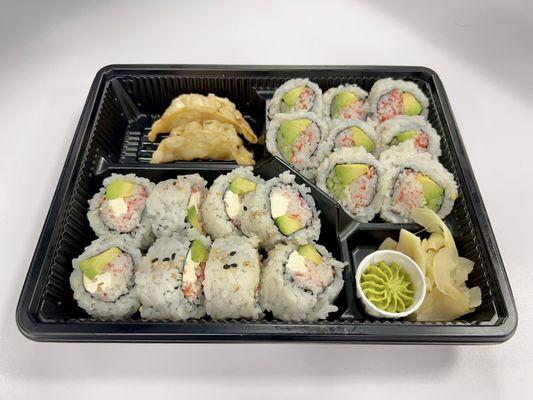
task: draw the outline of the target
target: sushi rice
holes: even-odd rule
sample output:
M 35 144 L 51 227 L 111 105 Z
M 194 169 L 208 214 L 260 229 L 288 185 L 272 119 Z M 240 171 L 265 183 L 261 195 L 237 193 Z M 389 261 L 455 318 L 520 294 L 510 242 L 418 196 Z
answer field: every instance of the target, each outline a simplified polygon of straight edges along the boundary
M 149 196 L 146 203 L 146 208 L 148 216 L 151 222 L 152 230 L 157 237 L 168 236 L 178 233 L 189 236 L 193 236 L 204 233 L 197 230 L 187 219 L 188 211 L 190 207 L 197 207 L 200 227 L 202 226 L 202 215 L 199 210 L 207 192 L 206 186 L 207 182 L 198 174 L 180 175 L 175 179 L 169 179 L 158 183 L 152 191 Z
M 79 307 L 86 311 L 92 317 L 108 320 L 117 320 L 130 318 L 139 308 L 140 304 L 134 284 L 134 274 L 141 261 L 141 252 L 137 249 L 136 245 L 128 235 L 114 235 L 96 239 L 84 249 L 83 253 L 72 261 L 73 270 L 69 280 L 73 295 Z M 114 247 L 118 248 L 122 254 L 106 265 L 106 269 L 92 280 L 85 276 L 80 267 L 80 262 L 98 255 Z M 94 290 L 88 291 L 89 285 Z
M 207 314 L 216 320 L 234 318 L 261 319 L 263 315 L 259 302 L 260 274 L 260 258 L 257 247 L 258 242 L 253 239 L 236 236 L 227 236 L 227 237 L 214 240 L 209 256 L 205 271 L 204 289 L 205 293 Z
M 371 124 L 360 120 L 355 120 L 345 121 L 335 120 L 330 124 L 330 128 L 328 136 L 328 144 L 326 148 L 334 150 L 340 148 L 360 148 L 369 153 L 374 153 L 377 149 L 378 137 L 376 132 Z
M 248 237 L 256 237 L 259 241 L 260 245 L 266 248 L 271 248 L 276 243 L 283 240 L 292 240 L 301 244 L 318 239 L 321 225 L 319 217 L 320 212 L 316 210 L 315 202 L 310 193 L 310 187 L 295 183 L 295 176 L 286 171 L 276 177 L 271 179 L 257 189 L 256 193 L 248 204 L 242 219 L 242 230 Z M 285 206 L 285 214 L 292 212 L 303 223 L 303 227 L 288 235 L 284 235 L 276 224 L 272 214 L 273 208 L 272 197 L 274 193 L 292 198 Z M 295 210 L 290 210 L 292 203 L 296 203 Z
M 266 147 L 270 154 L 281 158 L 292 166 L 304 176 L 312 180 L 320 162 L 331 150 L 330 144 L 326 139 L 328 135 L 328 125 L 314 113 L 308 112 L 295 112 L 297 113 L 277 114 L 271 122 L 267 130 L 266 137 Z M 290 121 L 310 121 L 310 124 L 303 129 L 293 143 L 290 144 L 290 155 L 284 153 L 280 146 L 282 138 L 280 130 L 283 124 L 290 123 Z
M 336 201 L 350 214 L 357 220 L 364 223 L 371 221 L 381 208 L 383 201 L 383 191 L 382 187 L 383 183 L 384 172 L 380 162 L 373 156 L 360 149 L 346 148 L 336 149 L 336 150 L 322 162 L 317 172 L 317 186 Z M 342 186 L 337 181 L 335 169 L 336 165 L 345 165 L 352 164 L 366 166 L 367 172 L 361 175 L 348 185 Z M 336 186 L 330 187 L 333 183 Z
M 424 197 L 423 186 L 416 178 L 421 174 L 436 183 L 443 190 L 442 201 L 435 212 L 442 220 L 452 211 L 454 202 L 458 196 L 458 190 L 457 185 L 452 174 L 448 171 L 437 161 L 433 159 L 427 153 L 409 157 L 405 153 L 398 152 L 387 160 L 381 195 L 384 199 L 380 215 L 384 220 L 394 223 L 406 223 L 413 222 L 409 214 L 413 208 L 427 206 L 427 201 Z
M 134 174 L 121 175 L 119 174 L 113 174 L 104 180 L 102 189 L 89 200 L 89 209 L 87 216 L 90 226 L 98 237 L 102 237 L 117 234 L 125 234 L 131 237 L 134 243 L 138 246 L 143 249 L 147 248 L 153 242 L 154 238 L 149 220 L 146 211 L 146 203 L 147 199 L 155 185 L 147 179 L 138 177 Z M 121 212 L 119 217 L 115 217 L 111 201 L 106 200 L 105 194 L 108 186 L 115 180 L 119 180 L 129 182 L 136 185 L 136 192 L 132 195 L 125 198 L 123 204 L 126 209 Z
M 403 102 L 402 94 L 406 93 L 411 94 L 421 107 L 420 115 L 427 118 L 429 104 L 429 100 L 418 86 L 413 82 L 401 80 L 395 80 L 391 78 L 385 78 L 376 81 L 369 93 L 368 102 L 373 119 L 381 123 L 393 117 L 400 115 L 404 115 Z
M 269 253 L 261 273 L 261 287 L 260 296 L 262 305 L 267 311 L 271 311 L 275 318 L 287 321 L 313 321 L 321 319 L 326 319 L 329 313 L 339 310 L 333 303 L 343 288 L 343 270 L 346 264 L 335 260 L 325 247 L 312 243 L 313 247 L 317 250 L 323 260 L 319 264 L 307 260 L 298 253 L 299 246 L 293 244 L 279 243 Z M 289 268 L 294 265 L 293 269 Z
M 216 239 L 230 235 L 243 235 L 241 228 L 241 222 L 244 217 L 244 212 L 243 208 L 250 202 L 252 202 L 256 192 L 261 191 L 265 184 L 264 180 L 254 175 L 252 167 L 239 167 L 227 174 L 217 177 L 211 186 L 203 203 L 201 208 L 207 233 Z M 236 216 L 232 219 L 228 216 L 227 204 L 225 201 L 225 196 L 233 180 L 239 177 L 255 183 L 257 189 L 240 197 L 240 208 Z
M 424 152 L 428 152 L 433 158 L 438 159 L 441 154 L 440 142 L 441 138 L 433 127 L 425 118 L 418 116 L 411 117 L 407 116 L 397 116 L 384 122 L 377 127 L 378 141 L 377 153 L 381 153 L 389 149 L 395 150 L 399 149 L 417 153 Z M 402 135 L 408 135 L 406 138 L 400 139 Z
M 355 84 L 349 84 L 345 85 L 342 85 L 328 89 L 323 96 L 323 117 L 334 120 L 366 120 L 367 116 L 369 113 L 369 106 L 367 100 L 368 93 Z M 335 117 L 332 113 L 332 105 L 337 95 L 344 92 L 347 92 L 354 95 L 358 98 L 358 101 L 341 109 L 339 115 Z
M 277 88 L 272 98 L 269 103 L 268 112 L 268 116 L 271 120 L 277 113 L 307 111 L 316 113 L 317 115 L 321 115 L 323 106 L 322 99 L 322 91 L 318 85 L 307 78 L 296 78 L 287 81 Z M 282 108 L 283 96 L 288 92 L 299 87 L 304 87 L 304 91 L 298 96 L 298 101 L 294 104 L 289 111 L 283 111 Z
M 159 320 L 164 319 L 176 321 L 202 318 L 205 314 L 205 298 L 202 287 L 204 275 L 205 262 L 195 263 L 190 254 L 192 241 L 180 236 L 172 236 L 158 238 L 142 259 L 135 278 L 136 287 L 141 303 L 141 317 L 150 320 Z M 194 239 L 199 241 L 208 252 L 212 241 L 202 236 L 198 236 Z

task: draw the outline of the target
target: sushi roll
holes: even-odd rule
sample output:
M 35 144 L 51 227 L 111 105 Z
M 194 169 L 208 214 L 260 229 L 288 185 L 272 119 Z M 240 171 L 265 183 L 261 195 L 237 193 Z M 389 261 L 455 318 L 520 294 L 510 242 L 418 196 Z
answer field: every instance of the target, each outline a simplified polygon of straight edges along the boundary
M 309 81 L 309 79 L 296 78 L 287 81 L 276 90 L 269 104 L 268 115 L 271 120 L 277 113 L 290 113 L 304 111 L 314 112 L 319 116 L 322 112 L 322 92 L 320 88 L 316 83 Z
M 293 244 L 278 243 L 269 254 L 261 273 L 261 285 L 260 296 L 261 304 L 265 310 L 271 311 L 275 318 L 288 321 L 313 321 L 321 319 L 326 319 L 329 313 L 339 310 L 333 303 L 343 288 L 343 269 L 345 264 L 335 260 L 325 247 L 311 242 L 301 246 Z
M 369 110 L 369 106 L 367 100 L 368 93 L 355 84 L 350 84 L 348 85 L 342 85 L 329 89 L 324 93 L 323 100 L 324 105 L 323 110 L 323 114 L 325 118 L 329 118 L 333 120 L 366 120 Z
M 198 174 L 187 175 L 179 176 L 175 179 L 169 179 L 158 183 L 152 191 L 147 199 L 146 206 L 147 214 L 151 222 L 151 226 L 154 233 L 157 237 L 168 236 L 178 233 L 192 235 L 204 233 L 203 222 L 202 216 L 200 210 L 207 191 L 206 186 L 207 182 Z
M 262 247 L 271 248 L 276 243 L 283 240 L 304 244 L 312 240 L 317 240 L 320 234 L 320 225 L 319 212 L 316 208 L 314 200 L 310 193 L 308 186 L 295 184 L 295 176 L 286 171 L 277 177 L 270 179 L 266 184 L 259 188 L 244 212 L 241 227 L 244 233 L 250 237 L 257 237 Z
M 113 174 L 103 181 L 103 186 L 89 202 L 89 210 L 87 214 L 90 226 L 98 237 L 119 234 L 124 234 L 130 236 L 136 245 L 142 248 L 147 248 L 154 241 L 150 222 L 147 217 L 146 208 L 147 199 L 155 184 L 144 178 L 140 178 L 133 174 L 124 175 Z
M 135 278 L 136 287 L 141 303 L 140 311 L 142 318 L 153 320 L 167 319 L 176 321 L 202 318 L 205 314 L 205 297 L 203 291 L 204 269 L 208 258 L 211 242 L 207 237 L 199 236 L 193 240 L 187 240 L 178 236 L 160 237 L 150 248 L 147 253 L 142 259 Z
M 130 318 L 138 309 L 140 304 L 134 286 L 134 274 L 141 261 L 141 253 L 135 246 L 131 238 L 125 235 L 115 235 L 97 239 L 87 246 L 82 254 L 72 261 L 73 269 L 70 278 L 70 285 L 78 305 L 93 317 L 108 320 L 117 320 Z
M 422 207 L 431 209 L 443 220 L 452 210 L 454 202 L 458 195 L 457 185 L 452 174 L 448 171 L 437 161 L 432 159 L 428 156 L 419 155 L 406 158 L 400 153 L 396 160 L 390 160 L 383 180 L 382 193 L 384 201 L 381 211 L 381 216 L 384 220 L 395 223 L 405 223 L 412 222 L 410 215 L 413 208 L 418 208 Z
M 376 149 L 378 137 L 372 125 L 360 120 L 352 120 L 350 121 L 336 121 L 332 124 L 328 136 L 329 145 L 326 147 L 335 149 L 344 148 L 361 148 L 369 153 L 373 153 Z
M 307 112 L 296 112 L 298 113 L 282 114 L 276 115 L 269 125 L 266 135 L 266 143 L 267 149 L 272 155 L 280 157 L 300 172 L 307 178 L 312 179 L 319 163 L 330 150 L 326 140 L 328 132 L 328 128 L 326 124 L 313 113 Z
M 364 223 L 371 221 L 379 211 L 383 201 L 382 190 L 383 172 L 380 162 L 371 155 L 361 150 L 356 150 L 352 148 L 343 148 L 335 151 L 323 161 L 317 172 L 317 186 L 328 194 L 334 199 L 349 213 L 357 220 Z
M 377 80 L 369 93 L 368 100 L 372 117 L 380 123 L 399 115 L 415 116 L 420 115 L 424 117 L 428 115 L 429 100 L 415 83 L 402 80 L 394 80 L 390 78 Z
M 440 141 L 440 137 L 436 131 L 432 126 L 425 118 L 417 116 L 413 117 L 399 116 L 390 119 L 377 126 L 378 142 L 378 152 L 381 153 L 387 149 L 400 150 L 413 153 L 428 152 L 433 158 L 437 159 L 441 154 Z
M 260 319 L 263 315 L 259 302 L 260 272 L 260 259 L 257 247 L 257 240 L 235 236 L 228 236 L 224 238 L 216 239 L 213 243 L 206 266 L 205 273 L 204 288 L 206 300 L 206 310 L 208 315 L 215 319 L 241 318 Z
M 244 235 L 241 231 L 241 225 L 243 218 L 243 212 L 246 205 L 255 195 L 256 191 L 265 185 L 264 180 L 254 175 L 252 167 L 239 167 L 226 175 L 222 175 L 216 178 L 209 190 L 201 209 L 205 224 L 206 231 L 214 238 L 219 238 L 231 235 Z

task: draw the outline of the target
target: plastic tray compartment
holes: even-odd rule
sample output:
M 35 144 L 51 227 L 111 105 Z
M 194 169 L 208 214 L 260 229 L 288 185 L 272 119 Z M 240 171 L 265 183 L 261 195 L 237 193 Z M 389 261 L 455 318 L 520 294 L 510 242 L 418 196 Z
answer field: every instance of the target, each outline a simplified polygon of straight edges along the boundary
M 435 72 L 422 67 L 310 67 L 118 65 L 103 68 L 98 73 L 91 88 L 23 288 L 17 309 L 17 322 L 22 333 L 31 339 L 40 341 L 151 342 L 289 341 L 420 343 L 486 343 L 503 342 L 512 336 L 517 324 L 516 308 L 492 230 L 442 84 Z M 265 104 L 280 84 L 293 77 L 309 77 L 324 89 L 348 82 L 355 82 L 367 91 L 378 78 L 391 77 L 412 80 L 418 84 L 430 99 L 429 119 L 442 137 L 443 154 L 440 160 L 455 176 L 460 188 L 459 198 L 446 221 L 452 230 L 461 254 L 475 261 L 475 267 L 466 284 L 481 286 L 482 305 L 458 321 L 437 323 L 416 323 L 405 320 L 378 320 L 367 317 L 355 295 L 355 268 L 363 256 L 376 249 L 386 236 L 397 237 L 402 227 L 415 232 L 421 229 L 416 225 L 383 223 L 378 217 L 370 223 L 360 224 L 353 220 L 326 195 L 298 174 L 296 179 L 309 185 L 321 214 L 322 228 L 320 240 L 336 257 L 348 263 L 345 273 L 345 287 L 336 302 L 339 311 L 330 315 L 327 320 L 313 323 L 292 323 L 275 320 L 270 314 L 260 321 L 239 320 L 213 321 L 207 317 L 199 321 L 173 322 L 154 322 L 142 320 L 138 313 L 129 320 L 114 322 L 93 319 L 75 304 L 68 281 L 72 258 L 78 256 L 94 237 L 86 218 L 87 202 L 111 173 L 135 173 L 156 182 L 181 174 L 197 172 L 210 182 L 217 176 L 235 168 L 234 162 L 177 162 L 161 165 L 150 165 L 149 160 L 157 145 L 149 142 L 146 135 L 153 121 L 159 117 L 173 98 L 183 93 L 213 93 L 233 100 L 259 137 L 265 134 Z M 262 145 L 249 146 L 256 160 L 255 172 L 265 178 L 276 176 L 290 167 L 281 160 L 270 157 Z

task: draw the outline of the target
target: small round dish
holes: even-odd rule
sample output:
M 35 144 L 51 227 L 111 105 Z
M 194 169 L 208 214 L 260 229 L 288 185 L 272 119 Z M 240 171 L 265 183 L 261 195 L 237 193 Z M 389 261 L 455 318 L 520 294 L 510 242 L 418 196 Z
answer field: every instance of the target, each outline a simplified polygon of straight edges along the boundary
M 422 271 L 418 266 L 411 258 L 400 252 L 391 250 L 378 250 L 365 257 L 358 265 L 355 278 L 356 280 L 356 294 L 363 304 L 366 312 L 370 315 L 379 318 L 386 318 L 393 319 L 405 317 L 416 311 L 421 305 L 425 297 L 426 291 L 426 284 L 425 277 Z M 366 269 L 371 265 L 376 265 L 383 262 L 389 265 L 395 263 L 406 272 L 410 277 L 415 290 L 413 302 L 411 306 L 406 311 L 395 313 L 386 311 L 379 308 L 370 301 L 365 295 L 361 286 L 361 276 Z

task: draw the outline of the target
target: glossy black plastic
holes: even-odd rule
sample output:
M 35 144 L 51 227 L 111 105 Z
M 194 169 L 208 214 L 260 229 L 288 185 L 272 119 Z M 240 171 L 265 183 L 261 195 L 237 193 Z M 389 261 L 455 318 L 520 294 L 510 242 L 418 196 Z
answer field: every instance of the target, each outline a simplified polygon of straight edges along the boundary
M 23 334 L 32 339 L 42 341 L 201 342 L 239 341 L 299 341 L 397 343 L 485 343 L 503 342 L 512 336 L 517 324 L 516 308 L 490 224 L 442 84 L 435 72 L 423 67 L 329 67 L 122 65 L 121 65 L 104 67 L 98 72 L 89 94 L 24 285 L 17 309 L 17 323 Z M 297 180 L 310 186 L 321 215 L 322 227 L 320 241 L 338 258 L 347 262 L 344 290 L 336 301 L 339 311 L 330 315 L 327 320 L 314 323 L 289 323 L 275 320 L 269 315 L 262 321 L 234 320 L 216 322 L 209 319 L 176 323 L 143 321 L 138 314 L 126 321 L 116 322 L 101 321 L 91 318 L 75 304 L 68 282 L 72 261 L 94 237 L 86 219 L 87 201 L 100 187 L 103 179 L 113 173 L 135 173 L 156 182 L 181 174 L 197 172 L 209 181 L 235 167 L 233 162 L 178 162 L 154 166 L 147 162 L 158 144 L 148 142 L 146 135 L 152 123 L 164 110 L 173 98 L 182 93 L 214 93 L 234 101 L 256 133 L 265 134 L 265 102 L 282 82 L 293 77 L 309 77 L 324 89 L 351 81 L 368 90 L 376 79 L 387 77 L 400 78 L 415 81 L 430 99 L 429 120 L 442 137 L 442 162 L 455 176 L 461 190 L 452 213 L 446 220 L 454 235 L 461 254 L 475 261 L 475 267 L 466 284 L 482 287 L 482 306 L 459 320 L 445 323 L 415 323 L 405 320 L 377 320 L 366 316 L 354 293 L 354 271 L 359 260 L 378 246 L 386 236 L 397 237 L 401 228 L 417 231 L 419 227 L 415 225 L 385 223 L 377 219 L 364 225 L 355 221 L 309 181 L 297 175 Z M 280 160 L 270 157 L 262 145 L 250 146 L 257 162 L 255 172 L 265 178 L 270 178 L 291 167 Z

